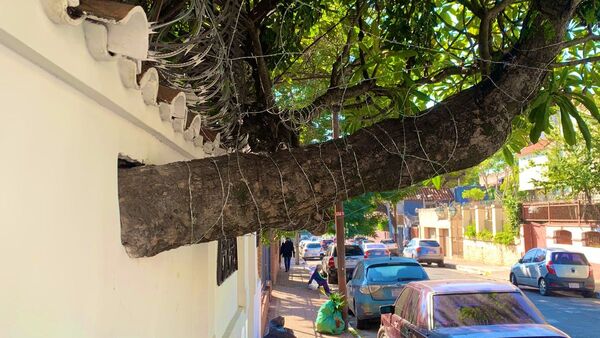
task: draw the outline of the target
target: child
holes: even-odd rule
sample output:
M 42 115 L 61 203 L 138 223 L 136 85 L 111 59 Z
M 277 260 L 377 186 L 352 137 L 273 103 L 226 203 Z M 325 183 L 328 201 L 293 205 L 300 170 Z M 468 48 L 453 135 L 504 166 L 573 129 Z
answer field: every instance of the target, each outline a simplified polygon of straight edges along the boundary
M 315 269 L 308 282 L 309 286 L 314 279 L 321 288 L 322 286 L 324 290 L 327 295 L 330 295 L 331 293 L 330 289 L 328 285 L 327 280 L 322 277 L 319 272 L 322 268 L 322 266 L 321 265 L 317 265 Z

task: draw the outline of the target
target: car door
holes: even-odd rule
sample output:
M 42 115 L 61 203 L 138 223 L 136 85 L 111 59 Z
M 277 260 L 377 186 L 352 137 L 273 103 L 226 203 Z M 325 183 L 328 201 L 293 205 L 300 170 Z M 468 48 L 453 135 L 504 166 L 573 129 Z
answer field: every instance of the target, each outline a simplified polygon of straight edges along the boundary
M 542 274 L 542 269 L 545 268 L 545 264 L 546 250 L 542 249 L 538 249 L 535 253 L 530 264 L 528 264 L 527 268 L 530 281 L 530 285 L 537 286 L 538 281 Z
M 420 293 L 416 289 L 408 288 L 407 301 L 402 310 L 402 322 L 400 328 L 400 338 L 417 338 L 422 336 L 419 332 L 417 324 L 420 309 L 419 302 Z
M 523 258 L 522 263 L 520 266 L 521 273 L 523 278 L 519 278 L 519 283 L 521 283 L 527 285 L 533 285 L 530 271 L 531 265 L 532 264 L 538 250 L 539 249 L 535 248 L 527 252 Z
M 355 311 L 354 306 L 355 302 L 354 301 L 355 296 L 363 282 L 363 278 L 364 274 L 363 275 L 364 266 L 361 261 L 357 266 L 353 273 L 352 277 L 347 283 L 348 299 L 348 303 L 351 308 Z
M 391 317 L 390 321 L 389 326 L 386 331 L 387 335 L 391 338 L 401 338 L 401 332 L 402 318 L 401 316 L 407 304 L 408 298 L 410 294 L 410 287 L 405 287 L 400 294 L 397 299 L 394 306 L 394 313 Z

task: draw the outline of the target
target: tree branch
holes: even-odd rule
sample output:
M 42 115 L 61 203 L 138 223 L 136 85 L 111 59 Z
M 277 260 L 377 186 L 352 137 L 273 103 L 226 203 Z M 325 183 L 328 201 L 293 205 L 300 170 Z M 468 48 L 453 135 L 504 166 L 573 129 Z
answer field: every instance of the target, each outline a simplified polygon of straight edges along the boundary
M 563 67 L 574 66 L 587 63 L 591 63 L 600 62 L 600 55 L 596 56 L 580 59 L 551 64 L 550 68 L 556 68 Z
M 402 188 L 440 174 L 473 166 L 495 153 L 503 144 L 511 130 L 511 122 L 536 95 L 548 72 L 530 65 L 551 64 L 561 50 L 561 40 L 572 17 L 577 3 L 569 0 L 533 0 L 523 26 L 524 30 L 517 45 L 510 53 L 511 63 L 502 70 L 493 72 L 481 82 L 414 116 L 385 120 L 360 130 L 346 138 L 267 154 L 235 154 L 156 166 L 145 166 L 119 170 L 119 200 L 122 231 L 121 241 L 132 257 L 149 256 L 184 245 L 243 235 L 263 229 L 276 228 L 288 230 L 319 229 L 331 219 L 327 212 L 332 203 L 370 191 L 384 191 Z M 549 26 L 556 34 L 546 34 Z
M 589 41 L 600 41 L 600 35 L 589 34 L 584 37 L 578 38 L 572 40 L 566 41 L 561 44 L 561 48 L 568 48 L 577 45 L 585 43 Z
M 258 24 L 272 12 L 276 7 L 279 1 L 275 0 L 262 0 L 255 5 L 252 9 L 249 14 L 249 18 L 253 23 Z

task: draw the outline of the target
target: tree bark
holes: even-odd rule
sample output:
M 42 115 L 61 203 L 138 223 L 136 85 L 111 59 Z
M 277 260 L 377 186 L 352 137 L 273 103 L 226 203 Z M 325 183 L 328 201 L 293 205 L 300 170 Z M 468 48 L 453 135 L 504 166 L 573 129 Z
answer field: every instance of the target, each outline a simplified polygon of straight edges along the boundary
M 265 154 L 230 154 L 223 156 L 156 166 L 152 165 L 119 170 L 119 196 L 122 231 L 122 242 L 131 257 L 150 256 L 184 245 L 210 241 L 225 237 L 238 236 L 270 228 L 292 230 L 317 228 L 330 220 L 329 209 L 334 203 L 370 191 L 385 191 L 405 187 L 433 176 L 474 166 L 497 151 L 503 145 L 511 130 L 511 121 L 536 94 L 545 78 L 548 66 L 559 52 L 566 27 L 579 1 L 555 0 L 551 1 L 539 0 L 532 3 L 518 44 L 499 66 L 494 67 L 491 75 L 478 84 L 449 98 L 416 116 L 390 119 L 358 131 L 349 137 L 309 146 Z

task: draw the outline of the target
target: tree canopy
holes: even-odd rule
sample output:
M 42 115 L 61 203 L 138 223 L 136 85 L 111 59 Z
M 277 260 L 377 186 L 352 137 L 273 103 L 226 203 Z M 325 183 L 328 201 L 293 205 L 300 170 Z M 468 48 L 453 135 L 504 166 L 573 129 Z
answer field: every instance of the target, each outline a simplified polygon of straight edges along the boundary
M 597 72 L 600 7 L 599 0 L 461 0 L 455 1 L 311 0 L 133 1 L 142 5 L 157 23 L 151 45 L 154 51 L 149 62 L 158 63 L 161 75 L 173 86 L 199 97 L 189 105 L 191 111 L 202 115 L 206 124 L 222 133 L 223 141 L 237 152 L 225 156 L 179 164 L 123 170 L 120 174 L 121 217 L 124 230 L 123 240 L 133 255 L 149 255 L 185 244 L 217 239 L 228 233 L 239 235 L 271 227 L 287 229 L 318 228 L 331 219 L 329 205 L 368 192 L 403 188 L 442 174 L 470 167 L 501 150 L 510 163 L 512 154 L 559 122 L 566 142 L 574 144 L 579 137 L 591 147 L 590 123 L 598 123 L 600 115 L 593 99 L 600 83 Z M 329 132 L 330 112 L 339 112 L 345 138 L 332 141 Z M 158 198 L 153 211 L 137 207 L 142 199 Z M 190 190 L 169 188 L 166 182 L 189 182 Z M 181 227 L 168 236 L 169 222 Z M 588 111 L 581 114 L 574 106 L 583 105 Z

